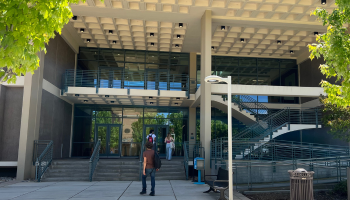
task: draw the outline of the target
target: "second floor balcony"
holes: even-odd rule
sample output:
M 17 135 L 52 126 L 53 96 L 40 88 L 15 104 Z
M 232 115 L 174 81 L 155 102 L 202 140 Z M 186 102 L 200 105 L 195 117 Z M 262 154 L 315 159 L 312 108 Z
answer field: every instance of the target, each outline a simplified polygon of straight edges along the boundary
M 172 74 L 167 71 L 152 70 L 139 72 L 127 72 L 123 70 L 113 69 L 105 68 L 107 69 L 91 70 L 66 70 L 63 76 L 63 81 L 62 94 L 76 94 L 83 93 L 79 91 L 84 91 L 84 93 L 93 94 L 127 95 L 154 96 L 176 96 L 189 98 L 189 94 L 195 92 L 196 88 L 195 80 L 191 80 L 187 74 Z

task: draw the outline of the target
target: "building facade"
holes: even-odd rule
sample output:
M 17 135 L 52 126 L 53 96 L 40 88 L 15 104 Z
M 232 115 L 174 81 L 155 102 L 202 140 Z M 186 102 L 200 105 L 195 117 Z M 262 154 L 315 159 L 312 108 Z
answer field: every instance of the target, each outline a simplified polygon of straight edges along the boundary
M 57 34 L 47 45 L 47 53 L 39 52 L 40 66 L 36 73 L 19 77 L 16 84 L 0 84 L 0 169 L 15 168 L 19 180 L 34 177 L 33 156 L 34 140 L 51 140 L 54 144 L 53 159 L 70 158 L 89 158 L 97 140 L 101 140 L 100 156 L 108 158 L 134 158 L 140 155 L 141 146 L 150 130 L 155 130 L 159 154 L 165 154 L 165 147 L 163 141 L 167 133 L 173 134 L 176 142 L 175 156 L 184 156 L 183 143 L 199 141 L 206 150 L 205 157 L 210 158 L 210 140 L 227 136 L 227 104 L 222 95 L 227 95 L 227 85 L 223 84 L 212 85 L 203 81 L 209 74 L 223 77 L 232 76 L 232 94 L 241 99 L 245 105 L 256 105 L 246 115 L 248 109 L 239 109 L 233 106 L 232 117 L 234 134 L 255 123 L 266 114 L 288 107 L 298 109 L 319 107 L 318 97 L 324 92 L 319 85 L 320 81 L 325 78 L 317 68 L 324 60 L 309 60 L 307 45 L 315 41 L 315 35 L 325 32 L 326 28 L 308 13 L 319 5 L 331 10 L 334 6 L 332 2 L 322 6 L 319 1 L 294 1 L 290 2 L 270 1 L 158 1 L 140 1 L 87 0 L 87 2 L 72 6 L 74 16 L 64 28 L 61 35 Z M 325 128 L 308 128 L 282 134 L 277 139 L 327 144 L 347 145 L 346 143 L 332 138 Z

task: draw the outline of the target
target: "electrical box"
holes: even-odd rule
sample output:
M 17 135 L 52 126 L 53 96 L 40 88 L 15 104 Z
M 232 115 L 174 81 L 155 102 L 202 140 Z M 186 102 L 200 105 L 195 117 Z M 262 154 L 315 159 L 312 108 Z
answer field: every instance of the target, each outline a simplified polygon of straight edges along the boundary
M 199 170 L 205 170 L 205 159 L 200 157 L 198 157 L 194 159 L 194 169 Z

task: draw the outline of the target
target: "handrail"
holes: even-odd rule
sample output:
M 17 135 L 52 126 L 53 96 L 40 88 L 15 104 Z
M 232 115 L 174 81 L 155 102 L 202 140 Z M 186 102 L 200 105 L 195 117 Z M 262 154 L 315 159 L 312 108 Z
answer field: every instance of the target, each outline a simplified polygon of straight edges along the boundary
M 52 163 L 53 153 L 53 141 L 51 141 L 47 146 L 45 149 L 37 159 L 35 164 L 36 170 L 36 174 L 35 176 L 37 181 L 40 182 L 43 175 L 51 164 Z
M 101 140 L 98 140 L 95 146 L 95 148 L 91 156 L 89 163 L 89 178 L 90 182 L 92 181 L 94 172 L 96 168 L 97 164 L 99 160 L 99 155 L 101 144 Z
M 113 69 L 106 69 L 105 68 L 98 70 L 78 70 L 70 69 L 66 70 L 63 76 L 63 85 L 62 92 L 67 92 L 68 87 L 92 87 L 96 88 L 97 93 L 99 88 L 135 89 L 156 90 L 185 91 L 189 99 L 190 89 L 192 94 L 196 83 L 195 79 L 190 79 L 189 75 L 183 74 L 175 74 L 163 73 L 155 71 L 146 71 L 142 73 L 138 73 L 128 72 L 123 70 Z
M 188 180 L 188 171 L 189 171 L 188 167 L 188 163 L 189 157 L 188 156 L 187 145 L 185 141 L 183 146 L 184 150 L 184 165 L 186 177 L 186 180 Z

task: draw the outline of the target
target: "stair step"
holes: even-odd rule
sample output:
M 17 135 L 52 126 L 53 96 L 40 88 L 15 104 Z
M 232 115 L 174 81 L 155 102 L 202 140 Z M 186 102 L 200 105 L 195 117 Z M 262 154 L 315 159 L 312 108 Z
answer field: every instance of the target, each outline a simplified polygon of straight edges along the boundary
M 45 176 L 50 177 L 89 177 L 89 173 L 88 172 L 86 173 L 57 173 L 47 172 L 49 173 L 45 174 Z
M 89 177 L 88 176 L 86 177 L 47 177 L 42 179 L 43 182 L 52 182 L 67 181 L 89 181 Z

